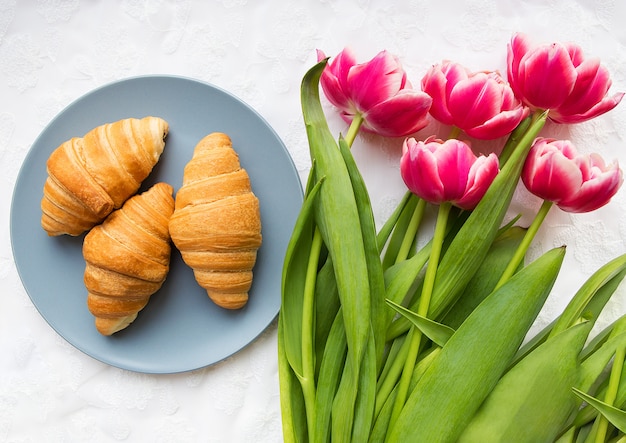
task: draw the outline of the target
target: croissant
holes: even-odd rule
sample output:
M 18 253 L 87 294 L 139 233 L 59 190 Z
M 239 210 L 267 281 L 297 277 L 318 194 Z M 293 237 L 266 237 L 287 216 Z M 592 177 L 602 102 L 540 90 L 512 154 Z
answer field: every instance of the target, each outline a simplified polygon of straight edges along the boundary
M 65 234 L 76 236 L 81 234 L 102 221 L 110 213 L 121 206 L 128 198 L 136 193 L 142 182 L 149 174 L 159 159 L 164 147 L 164 141 L 169 129 L 167 121 L 157 117 L 146 117 L 142 119 L 130 118 L 96 127 L 82 137 L 75 137 L 66 141 L 53 151 L 47 161 L 48 176 L 44 185 L 41 206 L 42 212 L 41 225 L 50 237 Z
M 162 285 L 169 270 L 171 248 L 168 224 L 174 209 L 173 187 L 163 182 L 154 185 L 149 189 L 128 199 L 121 208 L 112 212 L 103 223 L 91 229 L 84 238 L 83 247 L 83 254 L 86 264 L 84 275 L 84 282 L 88 292 L 87 305 L 90 312 L 94 315 L 96 329 L 103 335 L 110 335 L 125 328 L 136 319 L 139 311 L 145 307 L 151 297 Z
M 192 158 L 184 168 L 183 183 L 176 196 L 175 207 L 169 226 L 173 243 L 178 248 L 185 263 L 192 268 L 198 284 L 206 290 L 211 300 L 217 305 L 227 309 L 238 309 L 246 304 L 253 277 L 252 272 L 262 240 L 259 201 L 252 191 L 248 172 L 241 168 L 238 155 L 234 150 L 229 136 L 222 133 L 212 133 L 201 140 L 195 147 Z

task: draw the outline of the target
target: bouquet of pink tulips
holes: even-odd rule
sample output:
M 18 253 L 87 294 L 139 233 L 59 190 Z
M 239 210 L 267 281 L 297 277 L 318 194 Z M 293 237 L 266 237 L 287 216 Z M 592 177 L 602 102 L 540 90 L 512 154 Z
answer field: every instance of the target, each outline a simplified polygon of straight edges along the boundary
M 551 206 L 573 213 L 592 211 L 608 203 L 623 183 L 622 171 L 616 163 L 606 164 L 600 155 L 579 155 L 571 142 L 540 135 L 547 119 L 568 125 L 592 119 L 616 107 L 624 94 L 608 95 L 611 82 L 606 68 L 571 44 L 533 46 L 525 36 L 516 34 L 508 46 L 506 81 L 498 72 L 472 72 L 449 60 L 431 68 L 421 80 L 421 90 L 412 88 L 398 60 L 385 51 L 360 65 L 348 49 L 328 61 L 323 53 L 318 53 L 319 62 L 303 78 L 301 100 L 312 162 L 305 199 L 284 260 L 278 339 L 282 422 L 285 442 L 626 442 L 626 316 L 617 319 L 591 341 L 589 335 L 594 323 L 626 274 L 626 253 L 613 259 L 588 278 L 557 319 L 529 341 L 525 337 L 551 291 L 562 264 L 566 247 L 554 248 L 528 264 L 525 255 Z M 366 185 L 350 150 L 359 130 L 405 139 L 399 168 L 408 192 L 382 227 L 376 227 Z M 545 201 L 527 229 L 504 219 L 520 179 L 529 191 Z M 320 87 L 350 127 L 338 140 L 331 133 L 320 102 Z M 462 134 L 482 141 L 508 136 L 500 154 L 476 155 Z M 427 205 L 438 206 L 433 235 L 423 247 L 417 241 Z M 418 140 L 412 135 L 424 128 L 431 118 L 451 127 L 451 134 Z

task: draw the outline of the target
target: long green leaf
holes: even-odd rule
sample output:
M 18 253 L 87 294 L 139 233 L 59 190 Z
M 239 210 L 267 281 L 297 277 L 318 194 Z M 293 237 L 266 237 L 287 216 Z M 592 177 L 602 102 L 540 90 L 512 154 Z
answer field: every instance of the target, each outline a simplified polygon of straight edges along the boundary
M 601 288 L 626 269 L 626 254 L 623 254 L 603 266 L 590 277 L 577 292 L 565 309 L 552 329 L 551 333 L 552 337 L 570 326 L 576 323 Z M 612 291 L 597 304 L 600 312 L 604 306 L 610 297 Z M 593 312 L 594 321 L 598 317 L 599 312 Z M 593 310 L 598 311 L 598 309 Z
M 626 347 L 626 332 L 622 332 L 611 337 L 601 346 L 585 359 L 581 364 L 581 378 L 577 388 L 587 393 L 602 374 L 616 351 L 620 347 Z
M 369 341 L 363 361 L 363 364 L 360 372 L 358 392 L 355 407 L 355 414 L 352 435 L 352 443 L 359 443 L 366 442 L 369 436 L 373 423 L 373 418 L 376 396 L 376 381 L 377 367 L 375 341 L 372 337 Z
M 388 299 L 386 299 L 387 304 L 417 327 L 423 334 L 439 346 L 443 347 L 448 340 L 453 335 L 454 330 L 448 326 L 434 321 L 420 315 Z
M 554 440 L 577 405 L 575 399 L 571 394 L 571 387 L 578 382 L 579 355 L 591 328 L 590 323 L 581 323 L 568 329 L 537 348 L 500 379 L 495 387 L 483 403 L 461 435 L 459 443 L 479 443 L 502 442 L 533 443 Z
M 348 441 L 351 434 L 354 417 L 355 401 L 359 384 L 361 364 L 371 332 L 371 299 L 367 263 L 359 210 L 348 170 L 338 146 L 330 132 L 320 101 L 319 92 L 319 79 L 327 61 L 322 61 L 309 70 L 302 80 L 301 91 L 302 113 L 306 129 L 311 157 L 315 164 L 318 177 L 325 177 L 324 185 L 321 189 L 315 209 L 316 222 L 332 261 L 345 326 L 348 349 L 346 368 L 352 368 L 345 373 L 352 379 L 340 383 L 338 392 L 341 396 L 342 407 L 337 409 L 337 419 L 333 418 L 333 431 L 344 437 L 343 441 Z
M 395 222 L 383 256 L 383 268 L 386 269 L 396 263 L 398 253 L 403 242 L 407 228 L 417 205 L 419 198 L 414 194 L 409 191 L 408 190 L 401 204 L 402 211 L 394 214 Z M 392 228 L 387 223 L 382 227 L 388 231 Z
M 395 264 L 385 271 L 385 279 L 387 287 L 387 298 L 396 303 L 404 305 L 408 304 L 411 310 L 416 311 L 419 303 L 419 296 L 423 280 L 422 269 L 430 257 L 432 243 L 432 239 L 411 257 Z M 456 234 L 463 225 L 467 218 L 467 213 L 456 214 L 451 211 L 450 218 L 447 223 L 448 228 L 442 251 L 445 251 Z M 390 340 L 408 331 L 410 324 L 405 318 L 401 317 L 391 323 L 394 314 L 393 310 L 389 310 L 386 320 L 388 324 L 387 340 Z
M 595 398 L 576 388 L 572 388 L 575 394 L 579 396 L 583 400 L 595 408 L 603 415 L 617 428 L 622 432 L 626 433 L 626 412 Z
M 317 385 L 316 406 L 316 418 L 314 442 L 321 443 L 330 441 L 331 431 L 331 421 L 333 400 L 338 388 L 345 363 L 347 351 L 347 344 L 344 324 L 341 309 L 336 315 L 329 333 L 328 338 L 321 361 L 320 372 Z
M 419 277 L 430 256 L 431 242 L 430 242 L 410 258 L 394 265 L 387 269 L 385 273 L 385 277 L 387 288 L 387 298 L 393 302 L 399 304 L 403 303 L 409 294 L 415 293 L 420 286 L 422 281 Z M 400 319 L 394 322 L 395 328 L 392 323 L 394 315 L 393 309 L 384 314 L 386 324 L 388 325 L 387 340 L 397 337 L 408 330 L 408 322 L 401 322 Z
M 284 328 L 282 317 L 279 315 L 278 324 L 278 370 L 280 382 L 279 385 L 279 391 L 281 407 L 281 415 L 283 435 L 283 439 L 285 443 L 305 443 L 309 441 L 307 435 L 306 411 L 301 388 L 297 377 L 288 361 L 285 349 L 285 341 Z
M 356 201 L 361 229 L 365 255 L 365 259 L 367 267 L 370 293 L 370 319 L 372 330 L 374 353 L 376 365 L 376 372 L 381 365 L 385 347 L 385 331 L 387 326 L 384 315 L 386 308 L 384 304 L 385 296 L 385 282 L 382 264 L 380 258 L 380 250 L 377 240 L 376 227 L 372 207 L 366 185 L 349 148 L 344 139 L 340 138 L 339 143 L 340 151 L 346 165 Z M 374 384 L 361 388 L 360 394 L 363 398 L 367 395 L 361 391 L 366 388 L 372 388 Z M 368 314 L 364 311 L 363 315 Z
M 379 247 L 379 252 L 382 253 L 384 247 L 388 241 L 391 242 L 390 237 L 393 237 L 393 232 L 395 232 L 396 227 L 400 222 L 402 215 L 414 210 L 406 208 L 411 205 L 414 208 L 418 198 L 415 194 L 407 190 L 398 205 L 380 229 L 377 235 L 377 240 Z M 385 254 L 385 258 L 383 260 L 383 266 L 386 270 L 385 262 L 387 254 Z
M 358 209 L 348 171 L 338 147 L 331 133 L 324 115 L 319 96 L 319 79 L 327 62 L 322 61 L 309 70 L 304 76 L 301 87 L 301 96 L 302 110 L 308 138 L 311 158 L 315 161 L 318 177 L 325 176 L 325 183 L 319 194 L 319 203 L 315 207 L 317 224 L 332 259 L 346 330 L 348 345 L 348 357 L 352 360 L 356 375 L 366 346 L 370 331 L 370 291 L 368 278 L 364 278 L 368 273 Z
M 331 257 L 327 257 L 326 261 L 319 271 L 315 289 L 315 353 L 317 357 L 316 362 L 317 363 L 316 374 L 319 373 L 321 361 L 333 323 L 341 306 Z
M 313 208 L 316 197 L 321 187 L 323 178 L 312 187 L 305 199 L 295 224 L 293 232 L 286 250 L 282 274 L 281 293 L 281 308 L 282 326 L 285 330 L 284 337 L 284 348 L 286 357 L 297 376 L 302 377 L 302 318 L 304 285 L 314 229 L 313 214 Z
M 626 321 L 626 315 L 623 315 L 606 326 L 591 339 L 585 347 L 581 355 L 583 361 L 593 354 L 606 343 L 608 339 L 612 337 L 616 334 L 615 331 L 619 331 L 623 326 L 624 328 Z
M 397 392 L 397 384 L 388 397 L 384 401 L 380 407 L 369 439 L 369 443 L 384 443 L 388 433 L 388 429 Z M 434 347 L 422 354 L 421 359 L 416 365 L 413 372 L 410 389 L 412 390 L 433 361 L 437 358 L 442 349 L 438 347 Z
M 626 275 L 626 264 L 620 256 L 603 266 L 590 277 L 577 292 L 563 312 L 563 314 L 549 324 L 519 349 L 512 363 L 514 365 L 535 348 L 555 334 L 555 327 L 564 328 L 568 325 L 575 324 L 579 317 L 583 317 L 593 325 L 597 320 L 605 306 Z M 583 357 L 594 349 L 595 344 L 601 344 L 608 334 L 609 330 L 598 333 L 583 351 Z
M 577 413 L 571 424 L 575 427 L 580 427 L 594 420 L 599 412 L 590 405 L 584 405 Z M 626 365 L 622 369 L 618 391 L 614 404 L 623 408 L 626 404 Z M 599 398 L 605 398 L 609 379 L 607 377 L 593 395 Z
M 553 285 L 561 265 L 565 251 L 563 247 L 548 252 L 513 276 L 508 282 L 495 291 L 479 305 L 448 341 L 437 358 L 428 368 L 412 392 L 394 427 L 390 430 L 389 443 L 413 441 L 434 443 L 441 442 L 454 442 L 501 376 L 542 307 Z
M 525 229 L 518 227 L 512 227 L 502 232 L 498 235 L 489 249 L 485 258 L 472 277 L 463 291 L 462 295 L 446 314 L 441 322 L 449 326 L 454 329 L 458 328 L 467 317 L 492 291 L 495 287 L 502 273 L 513 256 L 525 233 Z

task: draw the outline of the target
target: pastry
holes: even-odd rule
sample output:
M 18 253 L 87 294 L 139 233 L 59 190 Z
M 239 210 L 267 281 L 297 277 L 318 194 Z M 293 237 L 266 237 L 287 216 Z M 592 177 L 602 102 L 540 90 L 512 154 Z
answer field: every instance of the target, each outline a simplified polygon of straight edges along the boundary
M 212 133 L 202 139 L 195 147 L 192 158 L 185 167 L 182 186 L 176 194 L 175 209 L 170 222 L 170 233 L 174 244 L 180 252 L 185 263 L 192 268 L 198 284 L 205 289 L 212 302 L 226 309 L 237 309 L 246 305 L 253 278 L 252 270 L 256 262 L 257 252 L 262 242 L 259 202 L 252 190 L 248 173 L 242 168 L 237 154 L 228 135 L 221 133 Z
M 75 236 L 83 233 L 100 222 L 138 191 L 142 182 L 150 173 L 162 154 L 169 127 L 166 121 L 157 117 L 146 117 L 142 119 L 130 118 L 96 127 L 82 137 L 75 137 L 66 141 L 53 151 L 47 161 L 48 176 L 45 182 L 41 204 L 42 213 L 41 226 L 51 236 L 66 234 Z
M 83 255 L 86 262 L 84 282 L 88 292 L 87 299 L 88 308 L 95 318 L 96 329 L 103 335 L 110 335 L 126 327 L 136 319 L 139 311 L 145 307 L 151 296 L 162 286 L 169 270 L 171 247 L 168 224 L 174 209 L 173 188 L 167 183 L 157 183 L 145 192 L 136 195 L 127 200 L 120 209 L 114 211 L 99 225 L 92 228 L 85 237 L 83 244 Z

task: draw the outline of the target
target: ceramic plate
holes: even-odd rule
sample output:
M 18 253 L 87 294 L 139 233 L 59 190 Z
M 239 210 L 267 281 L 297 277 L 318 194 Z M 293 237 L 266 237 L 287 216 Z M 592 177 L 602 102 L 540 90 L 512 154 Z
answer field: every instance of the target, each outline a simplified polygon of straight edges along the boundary
M 90 92 L 67 107 L 44 129 L 31 148 L 20 171 L 14 192 L 11 210 L 11 240 L 15 262 L 24 286 L 33 303 L 50 326 L 75 347 L 98 360 L 123 369 L 148 373 L 173 373 L 193 370 L 213 364 L 233 354 L 254 340 L 273 320 L 279 311 L 282 263 L 291 232 L 302 202 L 301 182 L 286 148 L 272 128 L 250 107 L 229 93 L 208 84 L 186 78 L 167 76 L 150 76 L 127 79 L 110 84 Z M 197 142 L 210 132 L 224 132 L 230 135 L 242 165 L 249 173 L 253 189 L 260 201 L 263 243 L 258 253 L 249 303 L 242 310 L 230 311 L 217 307 L 197 284 L 190 269 L 185 265 L 176 249 L 172 249 L 171 268 L 165 283 L 131 325 L 110 337 L 101 336 L 95 329 L 92 316 L 86 307 L 86 290 L 83 283 L 84 261 L 81 250 L 83 237 L 48 237 L 40 226 L 42 189 L 46 178 L 46 161 L 51 152 L 64 141 L 74 136 L 82 136 L 95 126 L 129 117 L 142 117 L 148 115 L 158 116 L 168 121 L 170 129 L 161 159 L 143 185 L 141 191 L 158 181 L 166 181 L 177 190 L 182 183 L 183 170 Z

